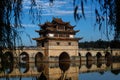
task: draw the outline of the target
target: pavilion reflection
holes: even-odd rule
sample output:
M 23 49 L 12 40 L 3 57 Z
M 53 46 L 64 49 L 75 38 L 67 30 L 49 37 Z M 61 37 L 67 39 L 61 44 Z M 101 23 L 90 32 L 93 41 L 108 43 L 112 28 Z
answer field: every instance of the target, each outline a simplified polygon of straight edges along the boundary
M 59 67 L 61 70 L 61 74 L 60 78 L 57 79 L 60 80 L 71 80 L 71 77 L 68 78 L 66 73 L 67 69 L 68 71 L 70 67 L 70 62 L 59 62 Z
M 43 72 L 42 72 L 40 76 L 37 78 L 35 79 L 40 80 L 48 80 Z
M 70 62 L 59 62 L 59 67 L 63 72 L 67 71 L 70 67 Z

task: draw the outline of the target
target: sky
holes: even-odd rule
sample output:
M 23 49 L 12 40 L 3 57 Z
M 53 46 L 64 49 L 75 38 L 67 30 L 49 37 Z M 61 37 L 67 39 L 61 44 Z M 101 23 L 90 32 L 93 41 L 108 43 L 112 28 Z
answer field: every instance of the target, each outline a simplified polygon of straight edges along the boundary
M 104 33 L 104 29 L 101 33 L 101 30 L 100 32 L 97 26 L 94 26 L 95 20 L 94 9 L 93 11 L 94 6 L 89 4 L 89 1 L 88 4 L 84 6 L 86 19 L 82 19 L 76 22 L 74 18 L 74 14 L 72 13 L 74 13 L 73 0 L 56 0 L 52 3 L 49 2 L 49 0 L 36 0 L 37 4 L 34 8 L 35 9 L 36 9 L 40 8 L 41 12 L 41 16 L 40 18 L 38 17 L 40 19 L 40 23 L 39 21 L 35 21 L 34 24 L 31 22 L 31 18 L 28 10 L 30 9 L 30 3 L 29 1 L 31 0 L 24 0 L 23 5 L 24 3 L 23 8 L 22 24 L 25 28 L 23 29 L 24 33 L 20 35 L 22 35 L 23 43 L 23 45 L 28 46 L 33 46 L 31 45 L 35 46 L 36 45 L 36 41 L 32 40 L 30 41 L 28 36 L 30 36 L 31 39 L 34 38 L 40 37 L 39 36 L 37 32 L 35 32 L 35 30 L 39 30 L 40 29 L 38 25 L 38 24 L 42 24 L 46 22 L 46 21 L 50 21 L 51 22 L 54 16 L 55 17 L 60 18 L 65 22 L 70 22 L 70 24 L 74 26 L 75 25 L 76 25 L 75 30 L 79 30 L 81 31 L 76 34 L 76 37 L 83 37 L 83 39 L 79 41 L 81 42 L 88 41 L 95 41 L 100 39 L 104 40 L 108 40 L 107 39 Z M 79 5 L 79 9 L 78 12 L 80 13 L 82 12 L 80 7 Z M 112 36 L 111 34 L 110 39 L 113 39 L 113 35 Z

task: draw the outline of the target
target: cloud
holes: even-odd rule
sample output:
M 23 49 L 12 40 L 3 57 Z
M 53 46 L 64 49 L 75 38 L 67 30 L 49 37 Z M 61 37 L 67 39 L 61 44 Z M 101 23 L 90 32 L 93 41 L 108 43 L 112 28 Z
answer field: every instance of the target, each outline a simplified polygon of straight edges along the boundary
M 38 9 L 42 12 L 42 16 L 47 16 L 52 15 L 50 16 L 61 15 L 70 15 L 74 13 L 73 1 L 69 0 L 56 0 L 52 2 L 54 3 L 50 3 L 49 0 L 36 0 L 36 4 L 37 3 L 35 7 L 34 8 L 34 9 Z M 27 0 L 24 0 L 24 9 L 30 9 L 30 6 L 31 2 Z M 85 11 L 85 15 L 86 13 L 87 15 L 91 13 L 90 9 L 89 8 L 91 7 L 86 6 L 84 7 Z M 82 12 L 80 8 L 79 7 L 78 13 L 81 13 Z
M 38 25 L 32 24 L 22 24 L 23 27 L 38 27 Z

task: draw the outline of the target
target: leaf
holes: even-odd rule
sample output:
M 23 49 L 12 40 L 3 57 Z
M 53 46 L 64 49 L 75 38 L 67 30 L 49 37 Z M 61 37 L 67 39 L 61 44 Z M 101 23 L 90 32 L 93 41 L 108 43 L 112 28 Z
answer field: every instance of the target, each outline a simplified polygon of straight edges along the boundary
M 53 3 L 54 0 L 48 0 L 52 3 Z
M 101 30 L 102 24 L 101 22 L 99 25 L 99 32 Z
M 83 1 L 81 1 L 81 4 L 82 14 L 85 19 L 84 7 Z
M 73 0 L 73 4 L 75 7 L 75 1 L 77 0 Z
M 76 6 L 74 10 L 74 18 L 76 22 L 77 20 L 77 14 L 78 6 Z

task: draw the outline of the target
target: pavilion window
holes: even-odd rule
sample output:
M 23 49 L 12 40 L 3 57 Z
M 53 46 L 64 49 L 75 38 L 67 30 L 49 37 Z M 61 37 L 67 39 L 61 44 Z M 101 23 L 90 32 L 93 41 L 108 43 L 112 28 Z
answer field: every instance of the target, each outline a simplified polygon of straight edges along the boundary
M 59 44 L 60 46 L 60 42 L 56 42 L 58 46 Z
M 37 41 L 37 46 L 40 46 L 40 42 Z
M 66 34 L 66 37 L 69 37 L 69 34 Z
M 65 34 L 59 34 L 59 37 L 65 37 Z
M 67 31 L 67 27 L 65 27 L 65 31 Z
M 68 42 L 69 47 L 71 44 L 71 42 Z
M 57 37 L 58 37 L 58 36 L 57 32 L 54 36 Z
M 64 26 L 58 26 L 58 30 L 64 30 Z
M 42 44 L 42 47 L 44 47 L 44 42 L 40 43 Z

